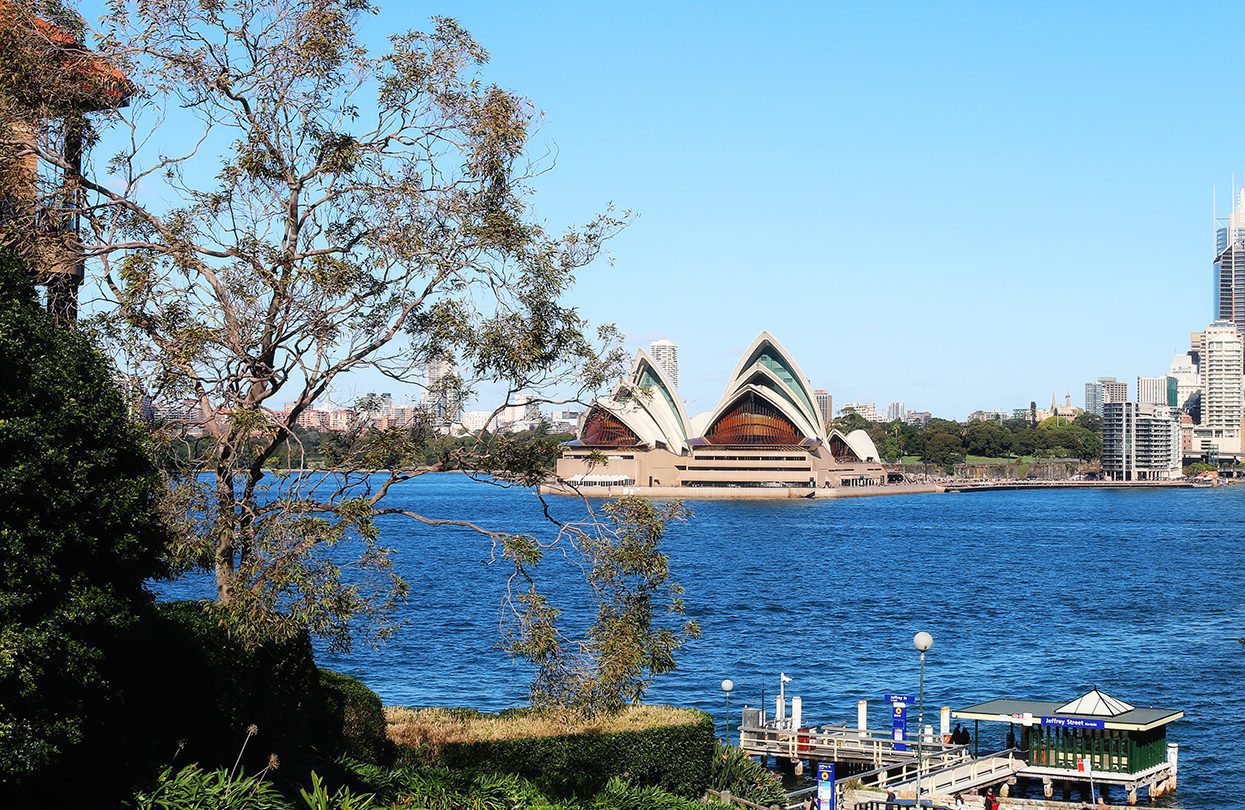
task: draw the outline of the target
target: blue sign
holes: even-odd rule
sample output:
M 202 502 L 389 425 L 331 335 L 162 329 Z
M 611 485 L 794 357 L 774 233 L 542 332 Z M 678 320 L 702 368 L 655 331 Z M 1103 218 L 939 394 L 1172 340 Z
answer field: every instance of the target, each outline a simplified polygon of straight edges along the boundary
M 888 694 L 883 695 L 885 701 L 894 704 L 914 705 L 916 701 L 914 696 L 910 695 Z
M 817 766 L 817 810 L 835 810 L 835 765 L 831 763 L 819 762 Z
M 1041 725 L 1068 728 L 1099 729 L 1105 729 L 1105 721 L 1088 719 L 1055 717 L 1041 716 Z
M 894 750 L 899 751 L 905 751 L 909 749 L 906 744 L 907 716 L 907 704 L 897 702 L 893 704 L 892 719 L 892 738 L 894 742 Z

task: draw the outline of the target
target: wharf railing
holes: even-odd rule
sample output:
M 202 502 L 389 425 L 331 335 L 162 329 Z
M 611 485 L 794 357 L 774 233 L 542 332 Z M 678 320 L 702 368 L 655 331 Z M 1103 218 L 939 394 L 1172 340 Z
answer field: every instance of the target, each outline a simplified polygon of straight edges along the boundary
M 971 759 L 969 747 L 929 739 L 898 742 L 886 731 L 853 729 L 844 724 L 800 730 L 784 729 L 769 726 L 741 725 L 739 746 L 747 753 L 754 756 L 776 756 L 813 761 L 870 763 L 876 768 L 915 759 L 917 746 L 921 749 L 922 757 L 937 767 Z

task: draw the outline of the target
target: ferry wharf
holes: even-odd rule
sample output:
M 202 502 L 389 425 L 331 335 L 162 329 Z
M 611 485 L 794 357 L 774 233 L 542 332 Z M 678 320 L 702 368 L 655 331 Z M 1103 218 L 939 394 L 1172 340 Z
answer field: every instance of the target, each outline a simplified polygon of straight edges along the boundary
M 943 705 L 939 713 L 940 734 L 935 735 L 931 725 L 910 740 L 905 730 L 868 728 L 868 701 L 858 701 L 856 726 L 844 724 L 804 725 L 801 697 L 792 696 L 789 709 L 781 692 L 770 717 L 764 708 L 744 708 L 739 728 L 738 746 L 764 764 L 799 776 L 815 774 L 833 779 L 836 810 L 883 810 L 886 791 L 894 791 L 900 807 L 912 806 L 919 789 L 922 806 L 949 807 L 962 794 L 971 808 L 978 804 L 972 797 L 991 789 L 1010 809 L 1081 808 L 1084 800 L 1106 794 L 1108 789 L 1132 806 L 1143 796 L 1153 800 L 1177 788 L 1178 746 L 1167 741 L 1166 726 L 1185 716 L 1181 710 L 1133 706 L 1095 689 L 1069 702 L 1001 698 L 955 710 Z M 1005 723 L 1007 746 L 983 746 L 981 724 Z M 788 793 L 786 808 L 803 808 L 806 797 L 822 795 L 817 784 Z M 951 718 L 973 722 L 967 742 L 952 742 Z M 894 703 L 896 719 L 906 712 L 906 706 Z M 753 807 L 736 799 L 736 806 Z M 1026 798 L 1008 797 L 1015 792 Z

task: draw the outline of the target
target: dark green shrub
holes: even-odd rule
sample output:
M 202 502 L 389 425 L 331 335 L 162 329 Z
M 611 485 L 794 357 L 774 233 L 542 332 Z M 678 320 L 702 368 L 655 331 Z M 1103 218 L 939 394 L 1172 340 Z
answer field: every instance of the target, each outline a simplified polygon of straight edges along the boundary
M 656 787 L 682 797 L 701 798 L 708 784 L 715 737 L 713 719 L 708 715 L 697 711 L 692 722 L 676 723 L 634 731 L 598 731 L 469 742 L 447 742 L 437 746 L 397 747 L 399 761 L 417 764 L 440 764 L 454 770 L 516 774 L 527 778 L 553 797 L 589 797 L 602 790 L 611 777 L 622 776 L 635 785 Z
M 116 725 L 127 714 L 123 685 L 130 656 L 124 645 L 140 614 L 151 601 L 143 582 L 161 572 L 161 556 L 166 540 L 158 505 L 164 489 L 107 363 L 80 334 L 55 328 L 38 302 L 27 270 L 0 252 L 0 806 L 73 806 L 87 790 L 96 807 L 131 790 L 124 762 L 128 745 Z
M 242 770 L 253 773 L 266 765 L 270 754 L 277 754 L 287 775 L 306 767 L 314 741 L 316 714 L 320 705 L 320 681 L 307 634 L 250 646 L 233 637 L 220 623 L 210 602 L 177 602 L 157 605 L 154 618 L 148 624 L 145 642 L 147 712 L 144 721 L 165 762 L 182 746 L 179 761 L 197 762 L 207 768 L 232 766 L 245 742 Z
M 738 746 L 715 743 L 710 779 L 710 788 L 720 791 L 729 791 L 734 796 L 765 806 L 776 804 L 781 806 L 786 804 L 785 790 L 780 778 L 752 759 Z
M 378 695 L 356 679 L 327 669 L 319 669 L 321 717 L 314 742 L 321 752 L 331 757 L 344 756 L 367 763 L 384 764 L 391 760 L 391 746 L 386 733 L 386 724 L 382 703 Z

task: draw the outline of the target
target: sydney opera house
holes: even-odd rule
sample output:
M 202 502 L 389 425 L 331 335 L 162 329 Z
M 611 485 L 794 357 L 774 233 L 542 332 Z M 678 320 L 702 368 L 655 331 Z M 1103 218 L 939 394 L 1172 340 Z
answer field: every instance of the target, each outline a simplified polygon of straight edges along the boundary
M 689 419 L 673 383 L 646 351 L 638 352 L 631 374 L 607 397 L 597 399 L 581 420 L 577 437 L 566 444 L 557 465 L 557 478 L 578 487 L 777 487 L 809 489 L 883 485 L 887 479 L 876 449 L 866 431 L 828 431 L 821 419 L 809 381 L 783 346 L 765 331 L 746 350 L 730 378 L 723 397 L 713 409 Z

